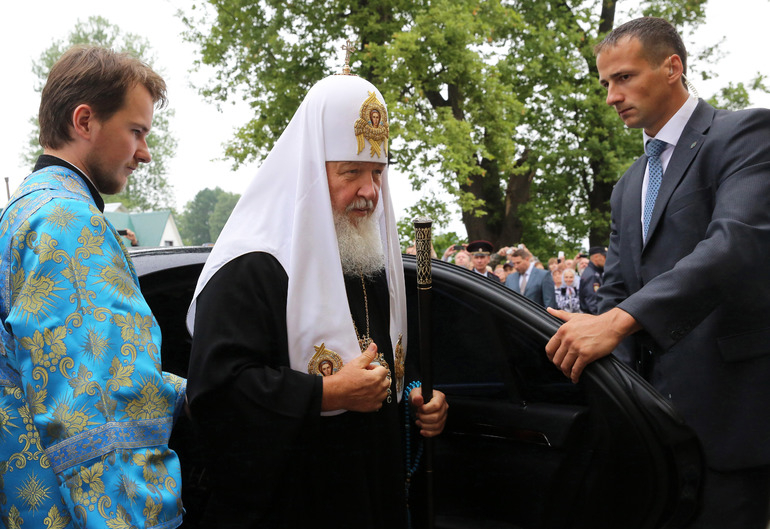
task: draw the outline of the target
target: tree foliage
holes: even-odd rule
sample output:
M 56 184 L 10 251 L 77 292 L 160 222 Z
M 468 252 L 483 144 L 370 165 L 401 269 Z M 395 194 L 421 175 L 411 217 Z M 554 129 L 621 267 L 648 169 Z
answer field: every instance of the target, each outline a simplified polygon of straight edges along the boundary
M 179 229 L 185 245 L 200 245 L 208 243 L 215 243 L 238 200 L 240 195 L 227 192 L 218 187 L 214 189 L 207 188 L 198 192 L 192 201 L 187 203 L 179 219 Z
M 173 189 L 166 178 L 167 170 L 166 164 L 173 157 L 178 142 L 169 131 L 169 118 L 175 114 L 172 109 L 164 109 L 154 114 L 152 131 L 146 138 L 153 160 L 148 164 L 142 164 L 129 178 L 125 190 L 118 194 L 104 197 L 106 202 L 121 202 L 128 210 L 139 211 L 174 208 Z M 42 91 L 51 68 L 66 50 L 76 45 L 96 45 L 131 54 L 152 66 L 155 60 L 148 41 L 142 37 L 131 33 L 122 33 L 118 27 L 102 17 L 92 16 L 85 22 L 79 21 L 65 39 L 55 40 L 33 64 L 32 69 L 38 80 L 34 88 L 38 93 Z M 33 117 L 30 121 L 33 125 L 28 148 L 22 155 L 24 162 L 32 168 L 43 150 L 38 141 L 39 127 L 37 117 Z
M 644 0 L 640 2 L 540 0 L 328 0 L 313 2 L 213 0 L 195 3 L 182 17 L 188 28 L 185 38 L 200 45 L 200 63 L 214 67 L 217 76 L 201 92 L 219 103 L 240 97 L 251 103 L 255 115 L 231 140 L 225 152 L 237 164 L 262 159 L 272 146 L 311 85 L 341 67 L 341 45 L 346 37 L 355 39 L 359 52 L 352 57 L 352 71 L 378 85 L 389 105 L 392 138 L 391 163 L 410 178 L 414 189 L 440 189 L 458 204 L 470 239 L 486 239 L 499 246 L 523 242 L 536 253 L 551 254 L 558 248 L 576 248 L 587 237 L 592 245 L 607 244 L 609 229 L 609 199 L 612 187 L 640 151 L 638 132 L 626 130 L 614 110 L 605 105 L 605 91 L 599 86 L 593 47 L 615 24 L 617 3 L 628 4 L 627 19 L 643 14 L 663 16 L 680 28 L 693 28 L 704 20 L 706 0 Z M 442 217 L 435 196 L 427 195 L 422 206 Z M 402 222 L 402 239 L 408 238 L 408 223 Z

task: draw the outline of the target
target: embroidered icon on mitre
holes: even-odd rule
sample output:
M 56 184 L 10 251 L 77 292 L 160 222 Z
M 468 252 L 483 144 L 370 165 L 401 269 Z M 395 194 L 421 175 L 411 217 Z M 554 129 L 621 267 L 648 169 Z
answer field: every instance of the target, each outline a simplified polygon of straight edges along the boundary
M 402 394 L 405 372 L 405 352 L 402 343 L 402 334 L 399 334 L 399 338 L 395 348 L 394 357 L 395 363 L 396 385 L 398 395 Z
M 326 348 L 323 342 L 320 346 L 314 346 L 315 353 L 308 363 L 308 373 L 320 376 L 329 376 L 339 371 L 343 366 L 343 362 L 340 356 L 332 350 Z
M 360 111 L 360 118 L 356 120 L 354 127 L 358 147 L 357 154 L 360 154 L 365 147 L 365 140 L 368 140 L 371 146 L 370 152 L 371 158 L 376 154 L 378 158 L 387 156 L 387 143 L 389 136 L 389 128 L 386 108 L 377 98 L 374 92 L 369 92 L 369 96 L 362 105 Z

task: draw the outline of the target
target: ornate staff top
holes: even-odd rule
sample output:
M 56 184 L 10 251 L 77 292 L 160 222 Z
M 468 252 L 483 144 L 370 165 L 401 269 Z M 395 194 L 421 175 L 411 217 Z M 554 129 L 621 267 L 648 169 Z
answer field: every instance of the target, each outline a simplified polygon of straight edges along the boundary
M 351 54 L 355 51 L 354 47 L 356 43 L 355 41 L 351 42 L 350 40 L 346 40 L 345 44 L 341 46 L 341 49 L 346 52 L 345 61 L 342 74 L 345 75 L 351 75 L 350 70 L 350 60 Z
M 432 285 L 431 254 L 432 244 L 432 219 L 425 217 L 417 217 L 413 221 L 415 232 L 415 241 L 417 264 L 417 281 L 419 289 L 430 289 Z

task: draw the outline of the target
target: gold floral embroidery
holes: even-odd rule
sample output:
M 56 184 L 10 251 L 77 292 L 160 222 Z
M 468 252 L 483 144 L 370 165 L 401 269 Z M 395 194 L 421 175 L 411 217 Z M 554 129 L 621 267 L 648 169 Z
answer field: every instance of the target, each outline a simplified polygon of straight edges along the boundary
M 36 365 L 41 365 L 53 372 L 56 370 L 60 360 L 67 352 L 64 340 L 67 334 L 67 330 L 64 326 L 60 326 L 53 329 L 45 329 L 42 334 L 36 330 L 31 338 L 25 337 L 20 340 L 21 347 L 30 351 L 32 362 Z
M 83 190 L 83 186 L 76 178 L 72 177 L 59 175 L 55 175 L 57 179 L 61 182 L 64 188 L 68 190 L 76 193 L 82 195 L 84 194 Z
M 90 380 L 93 375 L 93 373 L 88 370 L 84 364 L 80 364 L 78 370 L 78 376 L 69 380 L 69 384 L 73 389 L 73 394 L 75 398 L 85 393 L 90 384 Z
M 97 423 L 91 421 L 93 416 L 86 413 L 84 409 L 70 408 L 70 403 L 64 401 L 55 404 L 53 414 L 53 418 L 46 426 L 46 433 L 54 439 L 63 439 L 71 437 L 82 432 L 90 426 Z
M 86 334 L 83 346 L 83 353 L 94 360 L 102 360 L 105 353 L 109 349 L 110 345 L 109 340 L 101 333 L 92 327 L 89 327 Z
M 47 413 L 47 409 L 44 403 L 47 396 L 47 390 L 44 388 L 37 392 L 29 382 L 26 387 L 26 391 L 27 403 L 31 413 L 34 415 Z
M 122 296 L 127 299 L 134 299 L 137 295 L 136 286 L 132 277 L 120 256 L 116 254 L 113 256 L 112 263 L 102 268 L 99 273 L 100 282 L 109 286 L 115 294 Z
M 35 246 L 34 253 L 38 255 L 40 263 L 44 263 L 53 258 L 57 250 L 58 242 L 57 240 L 52 238 L 49 234 L 43 233 L 41 236 L 40 242 Z
M 124 365 L 118 357 L 113 358 L 109 372 L 112 376 L 107 383 L 107 387 L 113 391 L 118 389 L 121 387 L 133 387 L 133 382 L 131 379 L 135 368 L 133 364 Z
M 54 280 L 44 275 L 38 275 L 32 274 L 27 279 L 22 286 L 18 296 L 15 301 L 15 306 L 25 314 L 27 320 L 31 314 L 37 318 L 40 314 L 47 315 L 47 311 L 53 306 L 53 298 L 59 298 L 54 292 L 58 289 Z
M 102 478 L 104 471 L 104 467 L 102 462 L 97 462 L 88 467 L 81 467 L 79 471 L 74 471 L 67 483 L 71 497 L 74 503 L 82 505 L 92 511 L 97 503 L 99 498 L 105 492 L 105 488 Z
M 110 529 L 136 529 L 134 524 L 132 522 L 132 517 L 123 506 L 119 504 L 117 508 L 116 516 L 105 521 L 107 525 Z
M 161 484 L 167 475 L 167 472 L 164 461 L 166 454 L 157 449 L 151 449 L 141 453 L 134 454 L 133 460 L 134 464 L 142 466 L 143 470 L 143 478 L 148 482 L 157 485 Z
M 13 505 L 10 510 L 7 520 L 4 520 L 8 529 L 21 529 L 23 522 L 17 507 Z
M 142 346 L 148 343 L 152 338 L 150 329 L 153 325 L 153 319 L 151 315 L 143 316 L 137 312 L 135 315 L 129 313 L 124 316 L 120 314 L 114 314 L 114 322 L 120 327 L 122 339 L 137 346 Z
M 71 521 L 70 516 L 65 512 L 60 512 L 56 505 L 53 505 L 49 510 L 44 522 L 46 529 L 63 529 L 69 525 Z
M 33 472 L 32 474 L 31 472 L 21 487 L 17 488 L 17 496 L 34 512 L 44 502 L 50 498 L 50 489 L 46 488 Z
M 68 231 L 72 226 L 76 217 L 74 213 L 68 208 L 60 204 L 56 204 L 52 209 L 46 220 L 50 224 L 62 231 Z
M 77 255 L 85 259 L 89 258 L 93 255 L 104 255 L 101 247 L 104 242 L 104 236 L 93 234 L 87 226 L 82 228 L 78 242 L 82 245 L 76 252 Z
M 21 290 L 24 285 L 26 277 L 24 270 L 20 268 L 20 269 L 15 272 L 11 275 L 11 299 L 13 300 L 17 299 L 19 294 Z
M 69 280 L 72 285 L 78 290 L 86 290 L 86 284 L 89 272 L 89 268 L 81 264 L 80 260 L 76 257 L 75 257 L 68 260 L 66 269 L 62 270 L 62 275 Z
M 137 483 L 121 472 L 118 484 L 118 493 L 120 498 L 133 504 L 134 504 L 138 496 L 138 488 Z M 127 450 L 126 453 L 130 453 Z
M 4 407 L 0 407 L 0 429 L 6 433 L 10 435 L 12 427 L 14 429 L 18 426 L 12 422 L 12 413 L 10 409 Z M 4 436 L 4 434 L 0 434 L 0 438 Z
M 27 220 L 22 223 L 18 230 L 14 235 L 12 239 L 13 240 L 12 247 L 18 249 L 23 249 L 24 245 L 27 235 L 31 228 L 29 221 Z
M 151 496 L 148 495 L 146 499 L 145 506 L 143 513 L 146 518 L 146 526 L 151 527 L 158 524 L 158 515 L 160 514 L 162 506 L 162 502 L 157 504 L 152 500 Z
M 27 453 L 33 444 L 39 444 L 39 436 L 35 425 L 33 424 L 32 415 L 28 406 L 20 406 L 17 410 L 23 421 L 25 426 L 26 433 L 19 437 L 19 442 L 25 442 L 25 445 L 22 451 Z
M 144 385 L 141 389 L 139 398 L 130 399 L 126 406 L 126 413 L 134 420 L 152 419 L 164 416 L 169 408 L 169 402 L 167 398 L 161 394 L 158 388 L 154 383 L 151 382 Z

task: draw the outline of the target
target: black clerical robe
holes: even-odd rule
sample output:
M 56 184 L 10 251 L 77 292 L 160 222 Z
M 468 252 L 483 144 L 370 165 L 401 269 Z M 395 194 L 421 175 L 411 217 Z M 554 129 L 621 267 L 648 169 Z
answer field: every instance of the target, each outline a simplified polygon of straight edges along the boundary
M 289 365 L 286 313 L 288 278 L 280 263 L 270 254 L 255 252 L 238 257 L 217 271 L 198 297 L 189 374 L 188 393 L 193 418 L 205 441 L 212 496 L 207 507 L 205 527 L 316 528 L 401 528 L 406 526 L 403 453 L 399 411 L 395 396 L 395 375 L 392 384 L 393 400 L 376 413 L 346 412 L 336 416 L 321 416 L 322 377 L 292 370 Z M 366 282 L 371 336 L 395 373 L 389 331 L 389 298 L 385 275 Z M 359 333 L 367 332 L 361 277 L 346 279 L 349 307 L 339 307 L 339 318 L 354 318 Z

